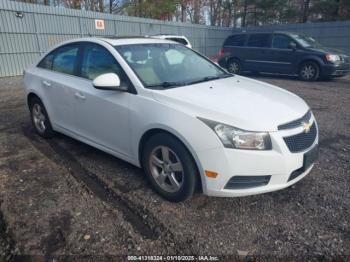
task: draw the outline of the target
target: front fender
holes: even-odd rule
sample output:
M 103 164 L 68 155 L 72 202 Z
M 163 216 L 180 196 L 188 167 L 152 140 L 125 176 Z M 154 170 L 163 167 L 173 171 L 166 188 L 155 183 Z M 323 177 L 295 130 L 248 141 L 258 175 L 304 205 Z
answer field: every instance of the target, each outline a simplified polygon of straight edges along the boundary
M 154 129 L 163 130 L 175 136 L 184 144 L 191 154 L 195 161 L 201 177 L 203 190 L 206 192 L 206 182 L 204 171 L 201 160 L 198 156 L 198 152 L 214 148 L 222 147 L 222 144 L 213 131 L 205 124 L 194 116 L 170 107 L 152 99 L 148 99 L 138 96 L 134 96 L 135 101 L 132 102 L 133 106 L 130 107 L 134 109 L 133 110 L 130 116 L 131 146 L 131 151 L 138 165 L 141 166 L 141 160 L 139 156 L 139 147 L 143 135 L 149 131 Z

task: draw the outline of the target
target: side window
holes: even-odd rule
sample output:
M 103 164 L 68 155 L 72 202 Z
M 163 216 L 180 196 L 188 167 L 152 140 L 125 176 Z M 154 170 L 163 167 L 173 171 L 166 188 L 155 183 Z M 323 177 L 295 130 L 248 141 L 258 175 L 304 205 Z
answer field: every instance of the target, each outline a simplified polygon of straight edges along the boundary
M 234 35 L 229 37 L 228 37 L 224 44 L 224 46 L 244 46 L 246 38 L 246 35 Z
M 272 46 L 273 48 L 286 49 L 290 49 L 289 46 L 292 41 L 293 41 L 290 37 L 283 35 L 274 35 L 273 42 L 272 41 Z
M 92 80 L 101 75 L 107 73 L 116 73 L 120 78 L 122 82 L 126 80 L 125 79 L 122 69 L 115 59 L 109 51 L 103 47 L 97 44 L 87 44 L 84 51 L 81 68 L 81 76 L 88 79 Z
M 74 75 L 76 61 L 77 59 L 78 50 L 78 46 L 74 45 L 70 45 L 68 46 L 64 46 L 54 51 L 54 56 L 52 64 L 52 70 L 54 71 L 72 75 Z
M 52 70 L 52 67 L 54 55 L 53 52 L 52 52 L 47 55 L 39 62 L 38 67 L 45 69 Z
M 249 37 L 247 46 L 252 47 L 270 47 L 270 34 L 253 34 Z

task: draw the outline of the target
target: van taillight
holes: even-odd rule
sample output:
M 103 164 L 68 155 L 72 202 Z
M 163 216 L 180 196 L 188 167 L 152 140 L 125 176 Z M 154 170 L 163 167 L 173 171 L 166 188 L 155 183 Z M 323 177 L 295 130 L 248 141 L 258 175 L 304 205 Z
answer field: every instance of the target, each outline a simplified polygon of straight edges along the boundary
M 219 57 L 222 57 L 224 54 L 224 49 L 222 48 L 220 48 L 219 53 Z

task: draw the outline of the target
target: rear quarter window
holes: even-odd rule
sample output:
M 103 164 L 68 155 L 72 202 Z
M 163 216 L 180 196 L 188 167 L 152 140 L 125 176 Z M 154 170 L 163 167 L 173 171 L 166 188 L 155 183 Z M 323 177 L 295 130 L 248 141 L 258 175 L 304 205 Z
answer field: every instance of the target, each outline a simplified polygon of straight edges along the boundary
M 246 39 L 246 35 L 233 35 L 229 37 L 225 40 L 224 46 L 244 46 Z
M 38 67 L 41 68 L 50 70 L 52 69 L 52 65 L 54 56 L 53 53 L 51 53 L 47 55 L 39 62 Z

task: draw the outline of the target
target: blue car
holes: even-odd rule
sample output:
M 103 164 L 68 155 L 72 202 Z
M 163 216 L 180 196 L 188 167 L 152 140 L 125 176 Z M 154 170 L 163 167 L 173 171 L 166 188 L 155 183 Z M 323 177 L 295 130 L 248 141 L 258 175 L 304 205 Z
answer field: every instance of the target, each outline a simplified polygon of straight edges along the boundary
M 350 57 L 343 52 L 322 46 L 311 37 L 299 34 L 287 32 L 276 32 L 272 33 L 243 33 L 231 35 L 226 39 L 220 52 L 219 64 L 230 72 L 237 74 L 243 71 L 249 71 L 255 73 L 263 72 L 267 73 L 286 74 L 291 74 L 298 75 L 301 80 L 310 81 L 334 77 L 340 77 L 344 76 L 350 72 Z

